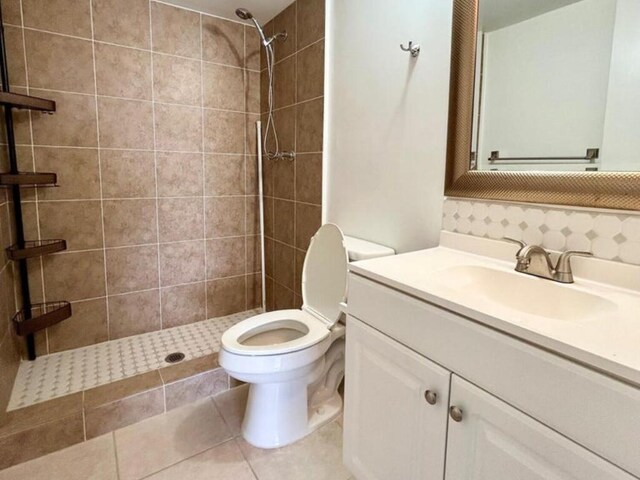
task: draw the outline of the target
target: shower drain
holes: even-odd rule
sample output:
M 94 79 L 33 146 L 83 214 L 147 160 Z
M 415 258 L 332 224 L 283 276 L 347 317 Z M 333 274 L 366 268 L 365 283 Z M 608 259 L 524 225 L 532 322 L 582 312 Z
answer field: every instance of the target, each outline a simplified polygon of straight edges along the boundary
M 185 359 L 185 354 L 181 352 L 175 352 L 171 353 L 165 357 L 165 362 L 168 363 L 172 364 L 180 362 Z

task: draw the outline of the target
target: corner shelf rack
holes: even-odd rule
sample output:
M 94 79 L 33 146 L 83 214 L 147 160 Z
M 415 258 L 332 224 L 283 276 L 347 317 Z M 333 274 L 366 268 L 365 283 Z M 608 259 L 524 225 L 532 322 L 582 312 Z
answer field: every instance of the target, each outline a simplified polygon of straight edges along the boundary
M 31 300 L 28 276 L 27 259 L 34 258 L 66 250 L 66 241 L 61 239 L 45 240 L 26 240 L 25 236 L 21 200 L 21 188 L 28 187 L 56 186 L 57 178 L 56 173 L 22 172 L 18 170 L 13 114 L 13 109 L 24 109 L 52 113 L 57 109 L 54 101 L 10 92 L 10 86 L 2 10 L 0 5 L 0 80 L 2 84 L 0 91 L 0 103 L 4 108 L 7 143 L 10 171 L 0 174 L 0 187 L 11 188 L 16 234 L 16 243 L 6 249 L 7 257 L 18 264 L 21 292 L 21 309 L 11 319 L 17 335 L 26 337 L 28 356 L 29 360 L 34 360 L 36 356 L 34 333 L 60 322 L 70 317 L 72 313 L 71 304 L 66 301 L 62 301 L 32 304 Z

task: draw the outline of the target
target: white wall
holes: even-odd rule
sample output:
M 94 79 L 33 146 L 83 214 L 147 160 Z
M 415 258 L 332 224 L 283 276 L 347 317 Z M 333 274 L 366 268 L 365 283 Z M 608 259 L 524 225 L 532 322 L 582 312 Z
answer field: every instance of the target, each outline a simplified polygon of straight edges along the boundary
M 327 31 L 325 125 L 324 220 L 339 224 L 346 234 L 385 244 L 401 252 L 423 248 L 438 244 L 443 194 L 446 148 L 452 0 L 327 0 Z M 423 48 L 417 60 L 399 49 L 399 43 L 417 42 Z
M 609 86 L 602 152 L 604 169 L 611 171 L 640 171 L 640 2 L 636 0 L 618 0 L 614 32 Z
M 602 144 L 616 4 L 616 0 L 585 0 L 508 27 L 485 34 L 483 101 L 479 152 L 484 166 L 491 150 L 499 150 L 502 157 L 544 156 L 575 156 L 584 154 L 587 148 L 601 148 Z

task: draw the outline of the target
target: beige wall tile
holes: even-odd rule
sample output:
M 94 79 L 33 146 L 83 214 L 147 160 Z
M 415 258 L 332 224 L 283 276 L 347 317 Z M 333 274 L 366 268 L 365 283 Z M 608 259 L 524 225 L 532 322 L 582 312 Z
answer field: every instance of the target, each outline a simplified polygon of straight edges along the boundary
M 37 90 L 31 90 L 31 95 L 56 101 L 56 113 L 52 115 L 33 115 L 33 139 L 35 144 L 42 145 L 84 147 L 97 147 L 97 128 L 95 99 L 93 96 Z
M 99 43 L 95 43 L 97 93 L 101 95 L 146 100 L 152 100 L 151 67 L 151 53 L 135 49 Z
M 96 40 L 145 49 L 150 49 L 150 37 L 149 0 L 92 0 L 93 8 L 94 36 Z
M 204 110 L 204 121 L 205 135 L 204 144 L 206 152 L 217 153 L 234 153 L 243 154 L 245 137 L 244 131 L 245 125 L 245 114 L 213 110 Z
M 255 273 L 261 271 L 261 244 L 259 234 L 254 236 L 247 236 L 246 239 L 247 246 L 246 273 Z
M 205 244 L 204 240 L 164 244 L 160 244 L 160 282 L 163 287 L 196 282 L 205 280 Z
M 325 0 L 297 0 L 297 23 L 298 27 L 297 36 L 297 48 L 300 49 L 324 37 L 325 35 Z
M 229 238 L 224 238 L 207 240 L 207 253 L 206 257 L 207 263 L 207 279 L 213 279 L 241 275 L 245 273 L 246 263 L 245 237 L 233 237 Z
M 274 70 L 274 76 L 277 80 L 274 86 L 274 108 L 282 108 L 294 104 L 296 101 L 296 56 L 292 56 L 276 64 Z
M 274 279 L 277 283 L 286 287 L 292 291 L 294 287 L 294 269 L 295 253 L 294 248 L 279 242 L 274 242 Z
M 244 87 L 243 83 L 244 71 L 239 68 L 208 63 L 204 63 L 203 66 L 204 107 L 209 108 L 238 111 L 244 111 Z
M 266 197 L 264 200 L 264 222 L 265 234 L 267 237 L 274 238 L 274 199 L 271 197 Z
M 245 25 L 245 68 L 257 71 L 261 71 L 261 54 L 262 46 L 261 39 L 255 27 L 249 25 Z
M 296 82 L 297 92 L 297 102 L 309 100 L 323 95 L 324 89 L 324 41 L 320 41 L 297 53 L 297 78 Z
M 305 258 L 307 253 L 296 248 L 295 253 L 295 268 L 294 289 L 294 293 L 301 295 L 302 293 L 302 278 Z
M 5 24 L 11 24 L 20 26 L 22 24 L 21 5 L 20 0 L 3 0 L 2 4 L 3 12 L 3 20 Z
M 204 206 L 201 198 L 163 198 L 158 200 L 158 221 L 160 242 L 170 242 L 188 240 L 200 239 L 204 238 Z
M 249 113 L 245 115 L 245 153 L 252 155 L 257 155 L 258 152 L 257 147 L 256 137 L 257 129 L 256 122 L 260 119 L 260 115 Z
M 106 270 L 109 293 L 111 295 L 150 289 L 158 287 L 158 247 L 154 245 L 150 246 L 118 248 L 116 249 L 108 249 L 106 252 Z
M 12 87 L 17 86 L 26 86 L 27 82 L 26 77 L 26 69 L 24 45 L 22 35 L 23 30 L 21 28 L 5 26 L 5 43 L 7 51 L 7 59 L 10 81 Z M 4 137 L 3 138 L 3 142 L 5 142 Z
M 311 237 L 314 235 L 321 225 L 321 207 L 307 204 L 297 203 L 296 206 L 296 247 L 301 249 L 306 250 L 309 244 Z
M 30 86 L 34 88 L 42 88 L 80 93 L 95 93 L 95 87 L 93 65 L 93 47 L 90 41 L 25 29 L 25 38 L 27 62 Z
M 260 209 L 259 198 L 258 196 L 247 196 L 245 204 L 246 204 L 246 235 L 260 234 L 260 220 L 259 213 Z
M 47 301 L 64 300 L 73 301 L 101 297 L 105 295 L 104 269 L 104 256 L 102 251 L 89 251 L 85 252 L 76 252 L 53 255 L 43 258 L 44 280 Z
M 154 197 L 156 192 L 155 166 L 154 153 L 152 152 L 117 150 L 101 150 L 102 185 L 104 198 L 121 198 Z
M 158 238 L 156 220 L 156 200 L 108 200 L 103 202 L 105 241 L 106 247 L 114 247 L 156 243 Z
M 202 113 L 201 108 L 174 105 L 156 104 L 155 109 L 155 121 L 156 149 L 161 150 L 165 150 L 191 152 L 198 152 L 202 150 Z
M 107 311 L 105 298 L 74 303 L 72 306 L 72 316 L 68 319 L 48 329 L 48 335 L 49 349 L 50 353 L 77 348 L 103 342 L 108 340 Z
M 38 206 L 41 237 L 48 239 L 65 239 L 67 243 L 67 251 L 97 249 L 103 249 L 101 205 L 99 200 L 73 201 L 39 202 Z
M 321 205 L 322 201 L 322 154 L 301 154 L 296 157 L 296 200 L 303 202 Z
M 202 16 L 202 57 L 205 61 L 227 65 L 242 67 L 244 63 L 244 28 L 242 24 L 209 16 Z
M 205 195 L 210 196 L 233 195 L 243 195 L 245 192 L 245 160 L 243 155 L 215 155 L 207 154 L 205 157 Z
M 131 149 L 153 149 L 153 111 L 151 102 L 99 97 L 98 102 L 100 132 L 100 145 L 104 148 Z
M 206 284 L 203 282 L 199 283 L 163 288 L 161 292 L 161 297 L 163 324 L 164 329 L 187 324 L 203 320 L 206 318 Z
M 159 290 L 154 290 L 111 296 L 109 298 L 109 338 L 114 339 L 126 337 L 161 329 Z M 97 431 L 98 435 L 107 431 Z
M 154 83 L 154 90 L 155 100 L 159 102 L 189 105 L 200 106 L 202 94 L 201 87 L 201 62 L 196 60 L 155 53 L 153 57 Z
M 260 113 L 261 111 L 260 99 L 261 91 L 261 76 L 259 72 L 245 71 L 245 111 L 255 113 Z
M 294 200 L 295 194 L 296 160 L 288 160 L 286 161 L 276 162 L 273 166 L 273 174 L 274 178 L 273 183 L 273 196 L 277 198 Z
M 274 227 L 273 236 L 275 239 L 290 245 L 294 245 L 294 234 L 295 212 L 295 203 L 293 202 L 276 199 L 274 201 Z
M 275 310 L 290 309 L 295 308 L 295 296 L 293 291 L 286 287 L 281 285 L 276 281 L 274 281 L 273 292 L 273 306 Z
M 187 57 L 197 58 L 200 59 L 200 14 L 187 10 L 151 1 L 152 29 L 153 37 L 152 42 L 154 51 Z
M 36 170 L 42 172 L 57 172 L 57 188 L 38 189 L 38 200 L 88 199 L 100 199 L 100 176 L 97 150 L 91 149 L 77 149 L 57 148 L 38 147 L 34 148 Z
M 205 223 L 206 227 L 206 238 L 214 238 L 245 235 L 245 201 L 244 197 L 213 197 L 206 199 L 206 209 L 205 213 L 206 217 Z
M 297 33 L 296 24 L 296 16 L 297 2 L 294 2 L 280 13 L 274 18 L 274 31 L 277 32 L 287 31 L 287 37 L 284 41 L 276 40 L 275 50 L 276 62 L 296 52 L 296 37 Z
M 228 315 L 246 310 L 246 293 L 245 276 L 229 278 L 207 281 L 207 310 L 209 318 L 213 318 Z
M 299 153 L 310 152 L 318 152 L 322 151 L 323 134 L 323 98 L 314 100 L 297 105 L 296 124 L 296 138 L 297 150 Z
M 158 197 L 203 196 L 203 154 L 158 152 L 156 156 L 157 166 Z
M 246 279 L 247 297 L 247 309 L 253 309 L 262 307 L 262 301 L 261 274 L 253 274 L 251 275 L 247 275 Z
M 245 193 L 248 195 L 257 195 L 259 187 L 258 182 L 259 182 L 258 169 L 258 160 L 257 156 L 251 155 L 245 155 L 246 163 L 245 169 L 246 175 L 246 188 Z
M 27 27 L 91 39 L 91 23 L 90 2 L 87 0 L 47 0 L 45 3 L 40 0 L 23 0 L 22 5 L 24 16 L 24 25 Z
M 223 392 L 229 388 L 228 374 L 221 368 L 212 371 L 203 373 L 181 380 L 167 384 L 165 388 L 166 402 L 166 409 L 170 410 L 187 405 Z

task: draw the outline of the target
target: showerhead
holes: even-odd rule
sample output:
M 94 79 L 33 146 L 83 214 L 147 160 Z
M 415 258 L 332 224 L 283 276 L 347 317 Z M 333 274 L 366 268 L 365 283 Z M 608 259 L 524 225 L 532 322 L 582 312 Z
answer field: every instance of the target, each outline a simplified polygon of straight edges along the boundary
M 235 12 L 238 17 L 244 20 L 249 20 L 253 19 L 253 16 L 251 12 L 244 8 L 237 8 Z

